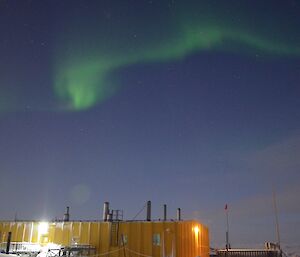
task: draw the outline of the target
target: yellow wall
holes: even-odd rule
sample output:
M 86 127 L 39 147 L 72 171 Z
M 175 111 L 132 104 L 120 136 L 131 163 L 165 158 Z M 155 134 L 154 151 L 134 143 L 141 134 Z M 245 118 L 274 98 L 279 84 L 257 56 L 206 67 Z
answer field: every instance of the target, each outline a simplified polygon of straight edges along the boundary
M 39 243 L 43 245 L 47 243 L 53 243 L 66 246 L 76 242 L 79 244 L 88 244 L 96 247 L 96 253 L 103 253 L 121 249 L 106 256 L 112 257 L 124 257 L 124 253 L 122 247 L 122 235 L 126 245 L 126 256 L 139 256 L 135 252 L 154 257 L 166 257 L 170 256 L 185 257 L 194 257 L 198 256 L 205 257 L 209 257 L 209 239 L 208 228 L 195 221 L 169 221 L 165 222 L 161 221 L 145 222 L 121 222 L 112 224 L 111 222 L 81 222 L 71 221 L 69 222 L 51 222 L 47 223 L 47 229 L 42 234 L 40 229 L 43 225 L 38 222 L 0 222 L 0 242 L 6 242 L 8 232 L 12 231 L 12 242 L 26 242 Z M 113 229 L 112 226 L 115 226 L 115 237 L 111 234 Z M 116 239 L 114 244 L 111 240 L 112 238 Z

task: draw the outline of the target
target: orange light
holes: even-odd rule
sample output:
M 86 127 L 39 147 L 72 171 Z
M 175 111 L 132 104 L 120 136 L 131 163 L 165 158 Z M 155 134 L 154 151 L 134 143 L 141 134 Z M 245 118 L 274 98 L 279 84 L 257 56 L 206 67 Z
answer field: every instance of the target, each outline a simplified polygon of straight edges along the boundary
M 198 234 L 199 232 L 199 227 L 197 226 L 196 225 L 193 229 L 195 234 Z

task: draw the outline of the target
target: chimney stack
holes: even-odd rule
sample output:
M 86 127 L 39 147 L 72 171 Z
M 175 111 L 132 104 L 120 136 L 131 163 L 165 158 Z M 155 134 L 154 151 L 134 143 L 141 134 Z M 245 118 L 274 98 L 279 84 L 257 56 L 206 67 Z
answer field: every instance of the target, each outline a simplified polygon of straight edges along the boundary
M 64 215 L 63 221 L 66 222 L 68 222 L 70 220 L 69 207 L 68 205 L 66 208 L 66 213 Z
M 180 221 L 181 219 L 181 208 L 178 208 L 177 211 L 177 220 Z
M 151 221 L 151 201 L 148 201 L 147 204 L 147 215 L 146 219 L 147 221 Z
M 108 220 L 109 210 L 109 202 L 104 202 L 103 213 L 103 221 L 107 221 Z
M 163 219 L 165 222 L 167 219 L 167 206 L 165 203 L 163 206 L 164 210 L 164 214 Z

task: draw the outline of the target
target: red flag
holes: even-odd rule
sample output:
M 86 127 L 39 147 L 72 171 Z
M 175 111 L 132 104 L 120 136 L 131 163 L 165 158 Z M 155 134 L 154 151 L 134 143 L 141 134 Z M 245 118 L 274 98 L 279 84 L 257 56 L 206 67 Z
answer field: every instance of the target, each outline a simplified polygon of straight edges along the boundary
M 226 203 L 225 208 L 226 211 L 228 207 Z

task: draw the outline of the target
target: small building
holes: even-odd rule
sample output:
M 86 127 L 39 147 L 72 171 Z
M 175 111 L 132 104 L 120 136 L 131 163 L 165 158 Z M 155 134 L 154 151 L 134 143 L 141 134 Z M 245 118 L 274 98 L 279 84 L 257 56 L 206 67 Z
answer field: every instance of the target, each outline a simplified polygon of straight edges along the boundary
M 62 256 L 85 256 L 126 257 L 137 257 L 141 256 L 146 257 L 209 257 L 209 233 L 207 227 L 194 220 L 190 220 L 186 221 L 182 220 L 179 213 L 177 220 L 166 220 L 166 212 L 163 220 L 151 220 L 151 205 L 147 210 L 147 219 L 142 221 L 124 221 L 118 218 L 114 218 L 114 211 L 108 210 L 108 203 L 105 203 L 104 208 L 103 221 L 73 221 L 69 219 L 69 208 L 62 221 L 40 222 L 42 221 L 0 221 L 0 250 L 3 252 L 7 251 L 7 245 L 12 253 L 26 253 L 32 256 L 36 255 L 42 251 L 46 257 Z

